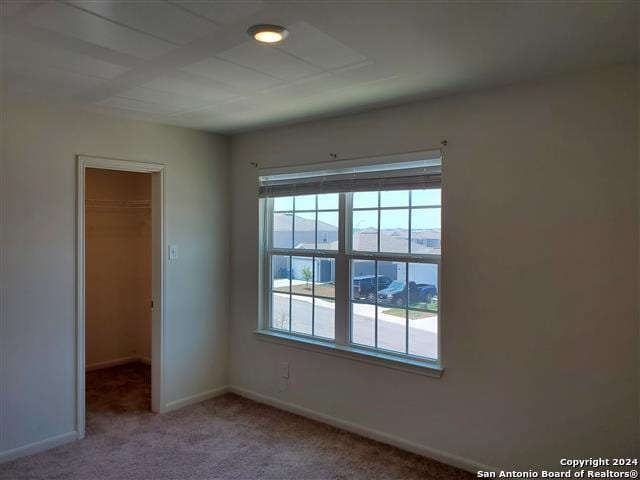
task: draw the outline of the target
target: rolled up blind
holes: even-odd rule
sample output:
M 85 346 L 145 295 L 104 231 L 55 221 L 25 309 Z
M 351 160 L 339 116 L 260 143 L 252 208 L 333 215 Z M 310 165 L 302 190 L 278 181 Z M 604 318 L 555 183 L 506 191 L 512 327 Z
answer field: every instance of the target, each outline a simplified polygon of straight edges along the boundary
M 355 159 L 355 161 L 338 161 L 317 165 L 310 165 L 283 172 L 284 169 L 275 169 L 270 172 L 264 172 L 259 178 L 259 194 L 261 198 L 309 194 L 412 189 L 440 188 L 442 172 L 441 152 L 439 151 L 420 152 L 367 159 Z

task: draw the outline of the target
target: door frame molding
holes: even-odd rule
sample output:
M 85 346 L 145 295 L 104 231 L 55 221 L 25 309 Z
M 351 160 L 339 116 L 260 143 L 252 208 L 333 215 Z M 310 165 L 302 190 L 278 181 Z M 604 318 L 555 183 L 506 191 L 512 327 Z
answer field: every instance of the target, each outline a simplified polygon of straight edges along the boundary
M 165 220 L 166 204 L 165 192 L 166 174 L 166 165 L 107 158 L 85 155 L 77 155 L 77 314 L 76 337 L 76 427 L 78 440 L 85 437 L 85 303 L 85 172 L 87 168 L 104 169 L 152 174 L 151 182 L 152 226 L 152 292 L 154 304 L 152 315 L 151 349 L 152 353 L 151 403 L 153 412 L 161 413 L 166 409 L 164 404 L 165 394 L 164 362 L 165 354 L 165 313 L 166 259 L 164 253 L 166 249 L 166 224 Z

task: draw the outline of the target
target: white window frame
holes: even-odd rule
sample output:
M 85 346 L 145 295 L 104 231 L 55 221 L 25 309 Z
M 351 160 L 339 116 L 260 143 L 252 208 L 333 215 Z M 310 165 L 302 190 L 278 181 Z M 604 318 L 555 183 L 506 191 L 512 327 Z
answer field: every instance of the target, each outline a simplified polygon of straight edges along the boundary
M 351 226 L 353 193 L 340 193 L 338 212 L 339 217 L 338 238 L 338 250 L 302 249 L 290 248 L 272 248 L 272 223 L 274 198 L 260 199 L 260 267 L 262 271 L 260 277 L 259 325 L 255 333 L 259 339 L 324 353 L 391 368 L 439 378 L 443 372 L 442 332 L 441 255 L 425 254 L 365 252 L 353 251 Z M 438 269 L 438 359 L 430 359 L 351 343 L 351 264 L 353 259 L 436 264 Z M 335 340 L 272 328 L 271 295 L 272 255 L 307 257 L 326 257 L 335 259 L 336 278 L 335 301 Z M 409 310 L 407 305 L 406 333 L 408 337 L 409 327 L 408 318 Z M 378 212 L 382 211 L 378 205 Z
M 313 281 L 315 283 L 315 258 L 330 258 L 335 259 L 336 277 L 338 273 L 338 257 L 341 250 L 305 249 L 295 249 L 292 242 L 292 248 L 273 248 L 273 230 L 270 226 L 274 211 L 274 198 L 266 198 L 264 202 L 265 213 L 264 220 L 265 243 L 264 248 L 264 271 L 266 276 L 262 295 L 265 308 L 266 316 L 263 322 L 261 322 L 262 330 L 272 331 L 297 337 L 304 337 L 316 339 L 323 341 L 332 341 L 321 337 L 291 331 L 291 304 L 289 309 L 290 315 L 288 332 L 280 329 L 276 329 L 271 326 L 272 312 L 271 291 L 272 265 L 272 256 L 304 257 L 312 259 Z M 315 242 L 317 248 L 318 244 L 317 240 L 317 231 L 318 213 L 326 210 L 318 210 L 316 205 L 316 217 Z M 312 333 L 314 329 L 313 315 L 315 317 L 315 295 L 313 295 L 314 301 L 312 305 Z M 295 239 L 295 209 L 292 213 L 294 218 L 292 224 L 292 239 Z M 339 225 L 338 233 L 339 245 L 342 245 L 342 231 Z M 340 199 L 338 210 L 339 219 L 342 218 L 341 201 Z M 336 294 L 335 303 L 337 308 L 338 299 L 337 278 L 336 279 Z M 336 338 L 338 327 L 336 322 Z M 289 296 L 294 295 L 290 290 Z

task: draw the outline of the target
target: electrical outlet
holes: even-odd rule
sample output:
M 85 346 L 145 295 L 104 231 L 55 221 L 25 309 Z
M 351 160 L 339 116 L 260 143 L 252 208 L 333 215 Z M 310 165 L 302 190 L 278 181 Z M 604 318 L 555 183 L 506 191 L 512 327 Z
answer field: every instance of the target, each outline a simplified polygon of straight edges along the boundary
M 280 365 L 280 374 L 281 378 L 288 379 L 289 377 L 289 363 L 287 362 L 281 362 Z

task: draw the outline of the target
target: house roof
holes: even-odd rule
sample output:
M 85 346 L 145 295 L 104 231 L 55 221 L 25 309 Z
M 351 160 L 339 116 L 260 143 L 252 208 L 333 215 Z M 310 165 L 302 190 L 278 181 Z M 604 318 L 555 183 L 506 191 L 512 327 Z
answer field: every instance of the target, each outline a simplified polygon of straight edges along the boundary
M 318 245 L 319 249 L 324 250 L 338 250 L 338 240 L 332 242 L 324 243 L 319 242 Z M 311 243 L 301 243 L 297 245 L 296 244 L 295 248 L 300 249 L 314 249 L 316 248 L 315 244 Z
M 384 231 L 380 231 L 380 242 L 385 251 L 390 252 L 406 252 L 407 246 L 407 236 L 400 236 L 396 230 Z M 353 241 L 353 246 L 354 250 L 363 251 L 373 251 L 377 250 L 377 231 L 368 229 L 355 233 Z M 426 246 L 416 242 L 411 242 L 411 253 L 434 254 L 440 254 L 441 249 Z M 419 238 L 440 238 L 440 232 L 431 231 L 424 235 L 433 235 L 417 237 L 412 233 L 412 237 Z
M 413 230 L 411 234 L 412 238 L 421 239 L 441 239 L 441 229 L 426 229 L 424 230 Z
M 283 214 L 275 214 L 273 218 L 273 231 L 291 231 L 293 227 L 293 214 L 289 213 L 285 213 Z M 309 231 L 313 232 L 316 228 L 316 221 L 308 219 L 295 215 L 295 227 L 296 231 Z M 317 222 L 318 232 L 337 232 L 338 227 L 319 220 Z

